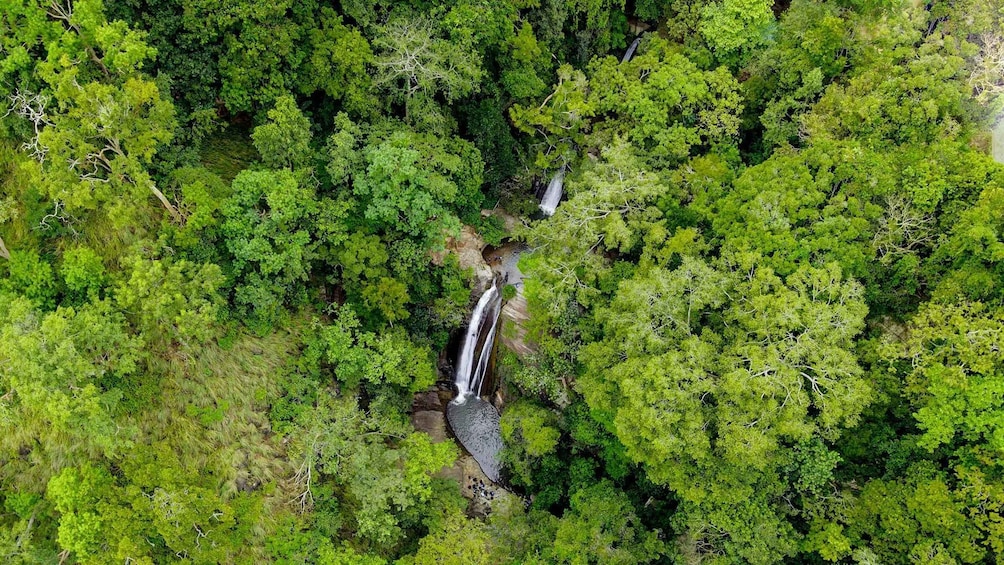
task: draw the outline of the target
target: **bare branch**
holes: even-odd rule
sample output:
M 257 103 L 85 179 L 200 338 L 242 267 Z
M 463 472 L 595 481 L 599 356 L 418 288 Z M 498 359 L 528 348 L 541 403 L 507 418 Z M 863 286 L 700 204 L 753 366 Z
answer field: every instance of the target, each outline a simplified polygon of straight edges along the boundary
M 973 57 L 973 67 L 968 82 L 977 101 L 985 105 L 991 105 L 1004 91 L 1004 37 L 995 33 L 984 33 L 977 38 L 977 43 L 980 47 L 980 51 Z
M 22 145 L 22 149 L 29 153 L 32 158 L 43 163 L 49 149 L 40 143 L 39 136 L 44 127 L 53 125 L 46 114 L 47 97 L 41 94 L 34 94 L 18 89 L 10 97 L 10 108 L 5 116 L 12 113 L 27 120 L 32 123 L 34 133 L 31 139 Z

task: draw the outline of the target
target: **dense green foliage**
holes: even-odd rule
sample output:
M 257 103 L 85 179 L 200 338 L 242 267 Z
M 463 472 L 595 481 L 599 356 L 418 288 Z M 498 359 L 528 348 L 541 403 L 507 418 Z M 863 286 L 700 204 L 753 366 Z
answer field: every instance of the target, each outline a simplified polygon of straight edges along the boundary
M 1004 107 L 1004 11 L 997 0 L 918 3 L 906 0 L 591 0 L 225 0 L 0 0 L 0 346 L 0 561 L 7 563 L 627 564 L 642 563 L 998 563 L 1004 556 L 1004 167 L 989 156 L 989 128 Z M 409 420 L 414 395 L 451 379 L 440 356 L 464 323 L 477 285 L 455 242 L 474 231 L 491 244 L 520 239 L 525 287 L 503 286 L 505 301 L 528 300 L 528 351 L 498 350 L 505 495 L 495 499 L 487 516 L 465 500 L 450 468 L 461 456 L 453 440 L 436 441 Z M 533 195 L 560 168 L 566 195 L 553 217 L 538 214 Z M 643 29 L 635 57 L 620 57 Z

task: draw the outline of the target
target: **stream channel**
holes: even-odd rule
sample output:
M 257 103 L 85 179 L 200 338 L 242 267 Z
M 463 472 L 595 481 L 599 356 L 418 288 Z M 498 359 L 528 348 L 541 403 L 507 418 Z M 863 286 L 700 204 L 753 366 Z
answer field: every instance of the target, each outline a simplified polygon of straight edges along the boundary
M 446 406 L 447 419 L 454 436 L 475 459 L 486 476 L 497 484 L 500 480 L 501 466 L 499 456 L 503 446 L 500 428 L 500 413 L 492 401 L 498 384 L 493 377 L 495 351 L 500 341 L 500 327 L 509 322 L 522 322 L 521 312 L 525 316 L 525 301 L 522 297 L 522 275 L 517 266 L 522 246 L 511 243 L 495 248 L 487 247 L 484 253 L 485 259 L 492 269 L 493 278 L 489 287 L 479 296 L 456 354 L 454 380 L 458 395 Z M 503 288 L 511 284 L 517 293 L 508 301 L 503 300 Z M 506 343 L 511 349 L 520 345 Z

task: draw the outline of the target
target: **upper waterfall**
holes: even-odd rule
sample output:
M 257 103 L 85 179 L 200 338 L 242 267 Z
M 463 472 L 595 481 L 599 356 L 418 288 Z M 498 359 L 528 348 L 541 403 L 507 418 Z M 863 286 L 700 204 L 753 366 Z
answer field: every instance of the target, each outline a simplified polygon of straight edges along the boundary
M 563 181 L 565 168 L 561 167 L 558 171 L 552 178 L 543 196 L 539 207 L 545 215 L 550 216 L 554 214 L 563 194 Z
M 631 43 L 624 55 L 620 63 L 625 63 L 631 60 L 635 52 L 641 41 L 641 37 L 638 37 Z

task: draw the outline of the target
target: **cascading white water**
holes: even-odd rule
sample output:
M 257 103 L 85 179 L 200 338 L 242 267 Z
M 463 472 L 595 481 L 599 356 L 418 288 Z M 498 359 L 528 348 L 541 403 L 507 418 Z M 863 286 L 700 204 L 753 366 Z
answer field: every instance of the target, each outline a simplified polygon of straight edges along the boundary
M 635 52 L 641 41 L 641 37 L 638 37 L 632 42 L 623 57 L 621 63 L 625 63 L 629 61 L 633 56 Z
M 478 362 L 473 371 L 471 381 L 471 392 L 480 397 L 483 383 L 491 356 L 501 311 L 501 296 L 493 301 L 493 308 L 490 315 L 487 319 L 491 321 L 490 327 L 480 350 L 478 358 Z
M 495 283 L 481 296 L 474 310 L 458 356 L 455 380 L 459 395 L 453 402 L 461 405 L 471 396 L 479 396 L 482 383 L 488 366 L 501 309 L 501 296 Z
M 447 418 L 458 441 L 467 449 L 490 480 L 499 482 L 501 465 L 499 455 L 503 446 L 500 428 L 500 414 L 492 404 L 480 398 L 482 384 L 488 368 L 501 311 L 502 297 L 495 283 L 480 297 L 473 312 L 458 356 L 455 383 L 458 390 L 457 397 L 447 405 Z
M 563 181 L 565 170 L 562 166 L 550 181 L 540 203 L 539 207 L 545 215 L 550 216 L 554 214 L 563 194 Z

